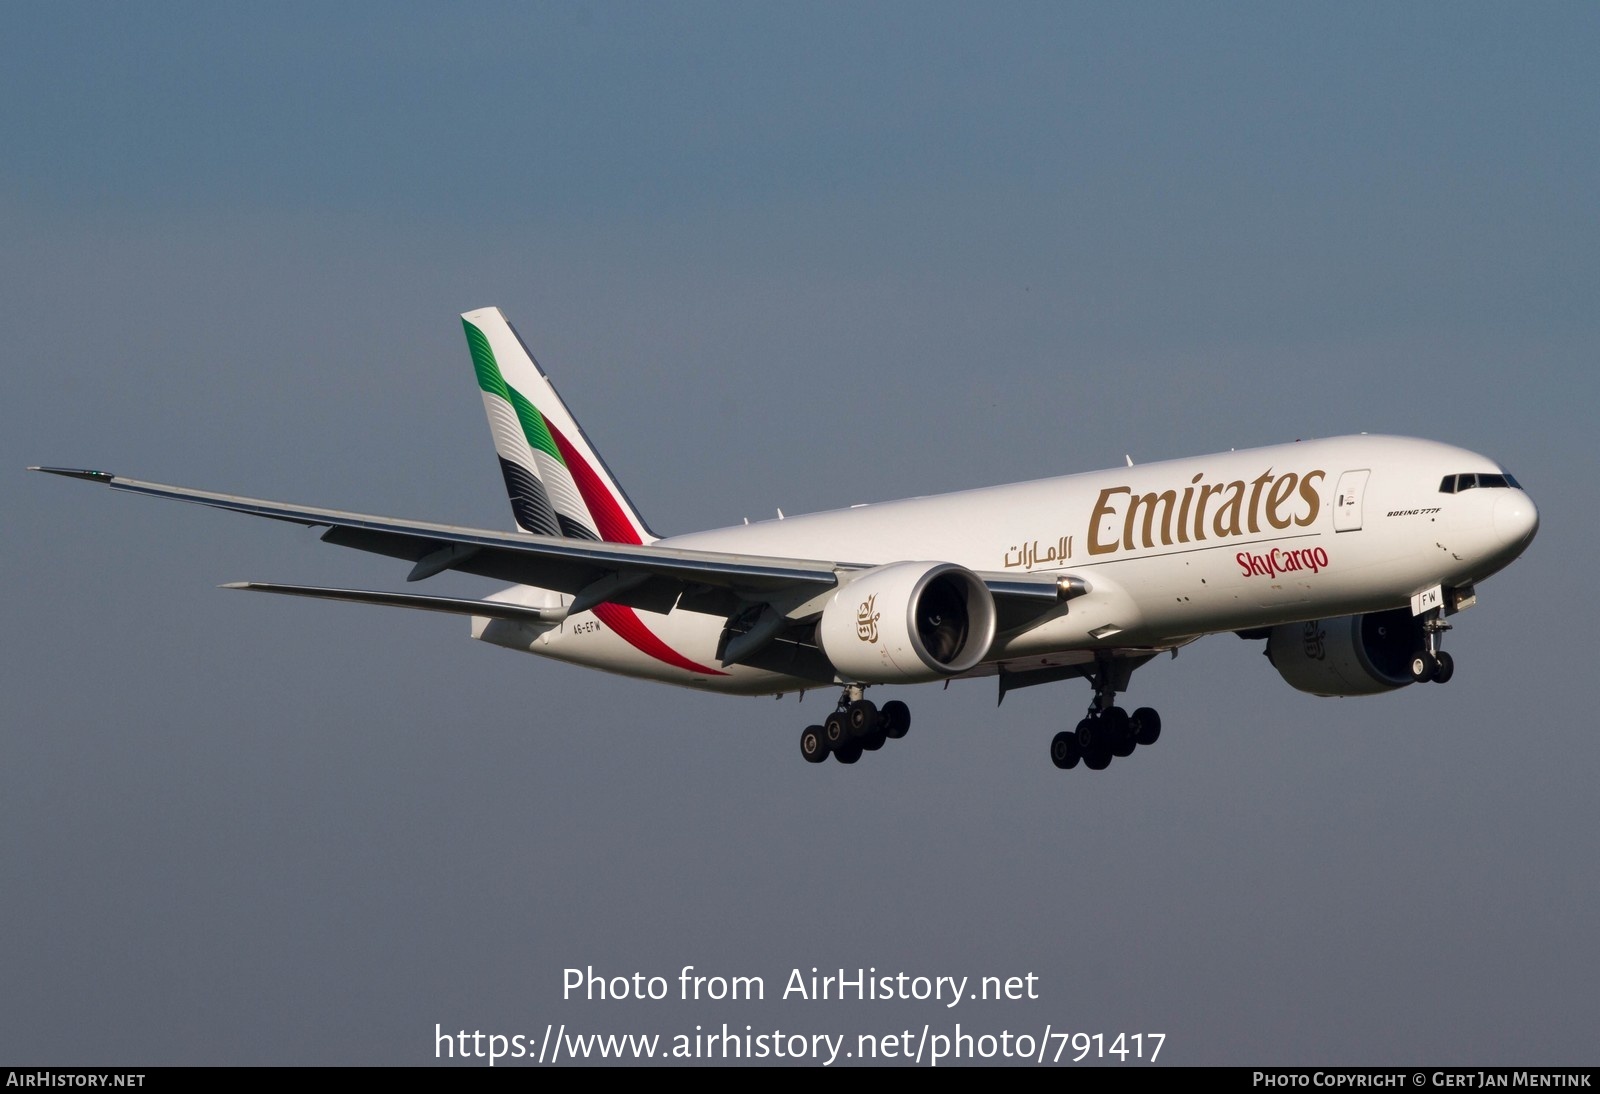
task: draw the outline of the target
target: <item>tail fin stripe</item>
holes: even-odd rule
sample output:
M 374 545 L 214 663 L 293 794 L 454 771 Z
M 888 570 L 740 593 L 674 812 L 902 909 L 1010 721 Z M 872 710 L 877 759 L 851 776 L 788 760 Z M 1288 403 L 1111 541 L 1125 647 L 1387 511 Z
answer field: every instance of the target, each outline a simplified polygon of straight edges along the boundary
M 510 408 L 519 424 L 519 431 L 528 445 L 535 449 L 540 449 L 559 460 L 560 455 L 546 428 L 543 417 L 532 403 L 505 380 L 486 336 L 474 325 L 464 320 L 463 325 L 466 331 L 479 387 L 487 396 L 496 396 Z
M 558 513 L 557 517 L 565 538 L 599 542 L 599 536 L 595 530 L 570 518 Z
M 519 464 L 532 471 L 534 467 L 532 451 L 509 404 L 498 397 L 487 392 L 482 396 L 497 452 L 503 457 Z
M 571 536 L 640 545 L 653 537 L 518 335 L 498 309 L 488 308 L 461 316 L 500 459 L 525 471 L 515 488 L 544 528 L 546 512 Z
M 502 386 L 525 411 L 520 414 L 515 412 L 512 404 L 494 392 L 484 391 L 483 397 L 497 451 L 503 462 L 518 465 L 526 471 L 526 477 L 542 487 L 540 494 L 564 527 L 572 526 L 580 530 L 572 533 L 576 538 L 597 539 L 598 534 L 591 524 L 581 495 L 538 411 L 502 382 Z M 544 442 L 537 447 L 531 444 L 527 422 L 537 423 L 539 430 L 531 435 Z M 524 526 L 529 532 L 536 529 Z
M 492 349 L 486 336 L 479 328 L 463 319 L 463 323 L 480 389 L 510 401 L 509 390 L 496 364 Z
M 627 500 L 521 340 L 497 309 L 484 309 L 461 317 L 517 525 L 531 533 L 638 545 L 649 533 Z M 629 606 L 603 602 L 593 609 L 595 615 L 634 648 L 670 666 L 709 676 L 723 676 L 727 673 L 693 661 L 664 643 Z M 488 334 L 467 317 L 489 323 L 508 355 L 507 367 L 518 382 L 548 398 L 550 410 L 575 433 L 577 445 L 503 375 Z
M 553 505 L 564 524 L 569 522 L 586 530 L 582 538 L 598 539 L 598 535 L 569 469 L 556 457 L 549 456 L 537 449 L 534 453 L 535 465 Z
M 510 403 L 514 408 L 527 441 L 535 450 L 542 451 L 559 460 L 560 455 L 550 435 L 544 418 L 533 404 L 515 388 L 506 385 Z
M 560 432 L 552 428 L 552 433 L 566 458 L 566 463 L 602 539 L 607 542 L 633 544 L 641 543 L 640 537 L 596 473 Z
M 559 537 L 563 534 L 558 518 L 539 482 L 523 467 L 502 457 L 499 461 L 516 522 L 523 530 L 535 534 Z

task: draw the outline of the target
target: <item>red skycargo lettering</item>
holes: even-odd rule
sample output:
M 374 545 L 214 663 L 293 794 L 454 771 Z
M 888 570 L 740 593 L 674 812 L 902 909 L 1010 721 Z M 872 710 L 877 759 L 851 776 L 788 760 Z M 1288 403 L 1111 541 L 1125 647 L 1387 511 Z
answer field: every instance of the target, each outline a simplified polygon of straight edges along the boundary
M 1265 554 L 1241 552 L 1236 555 L 1236 562 L 1241 568 L 1243 577 L 1262 576 L 1271 578 L 1283 573 L 1309 570 L 1315 573 L 1329 565 L 1329 557 L 1325 549 L 1318 547 L 1304 549 L 1284 550 L 1276 548 Z

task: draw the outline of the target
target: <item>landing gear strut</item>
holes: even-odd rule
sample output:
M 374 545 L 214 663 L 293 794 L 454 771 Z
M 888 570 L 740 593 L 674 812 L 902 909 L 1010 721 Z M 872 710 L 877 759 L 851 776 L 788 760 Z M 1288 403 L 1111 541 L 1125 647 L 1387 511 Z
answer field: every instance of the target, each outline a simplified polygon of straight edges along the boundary
M 1415 682 L 1428 682 L 1447 683 L 1453 675 L 1454 667 L 1453 657 L 1441 648 L 1443 632 L 1453 628 L 1450 624 L 1444 621 L 1442 608 L 1430 611 L 1422 624 L 1425 647 L 1413 654 L 1410 664 L 1411 675 Z
M 906 704 L 898 700 L 888 701 L 881 709 L 863 697 L 863 685 L 849 685 L 841 694 L 836 709 L 821 724 L 806 727 L 801 736 L 801 753 L 808 762 L 821 763 L 831 754 L 839 763 L 852 764 L 858 761 L 864 752 L 880 750 L 887 741 L 903 738 L 910 727 L 910 712 Z
M 1075 768 L 1080 761 L 1091 770 L 1104 770 L 1114 757 L 1128 757 L 1140 745 L 1152 745 L 1160 738 L 1161 718 L 1153 708 L 1141 707 L 1130 713 L 1115 704 L 1116 692 L 1126 688 L 1131 667 L 1117 665 L 1110 657 L 1097 660 L 1093 679 L 1095 695 L 1086 715 L 1071 732 L 1058 732 L 1051 741 L 1050 754 L 1053 766 L 1065 770 Z

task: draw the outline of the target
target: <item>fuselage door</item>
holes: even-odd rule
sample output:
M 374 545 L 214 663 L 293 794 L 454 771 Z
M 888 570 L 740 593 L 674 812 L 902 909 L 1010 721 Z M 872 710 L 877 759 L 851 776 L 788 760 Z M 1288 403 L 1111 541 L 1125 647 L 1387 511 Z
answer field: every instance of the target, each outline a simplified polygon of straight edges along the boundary
M 1362 529 L 1362 501 L 1370 469 L 1345 471 L 1339 479 L 1335 497 L 1334 518 L 1334 529 L 1337 533 Z

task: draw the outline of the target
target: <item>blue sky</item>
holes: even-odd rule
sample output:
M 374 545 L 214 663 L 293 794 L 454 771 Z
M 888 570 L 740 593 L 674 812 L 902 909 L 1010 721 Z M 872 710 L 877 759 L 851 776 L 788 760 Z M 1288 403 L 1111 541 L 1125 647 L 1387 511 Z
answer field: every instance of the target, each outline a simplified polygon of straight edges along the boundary
M 973 1023 L 1165 1031 L 1173 1063 L 1592 1063 L 1595 886 L 1588 651 L 1581 622 L 1552 612 L 1587 585 L 1600 308 L 1600 129 L 1593 71 L 1600 17 L 1592 5 L 876 5 L 134 6 L 31 6 L 0 45 L 0 306 L 9 364 L 0 374 L 7 610 L 0 863 L 12 880 L 0 1055 L 29 1063 L 426 1062 L 434 1024 L 518 1033 L 546 1024 L 667 1032 L 725 1020 L 816 1030 L 945 1021 L 918 1006 L 592 1006 L 559 999 L 567 965 L 672 974 L 683 964 L 781 981 L 792 966 L 1041 976 L 1041 1001 L 1000 1006 Z M 670 534 L 764 516 L 1362 429 L 1434 437 L 1502 459 L 1542 505 L 1541 537 L 1451 633 L 1456 680 L 1373 700 L 1314 700 L 1286 688 L 1249 644 L 1218 636 L 1139 672 L 1131 698 L 1164 711 L 1163 742 L 1098 777 L 1049 769 L 1045 742 L 1088 702 L 1081 684 L 1029 689 L 996 710 L 988 684 L 899 690 L 917 719 L 908 740 L 852 769 L 802 765 L 794 738 L 827 704 L 720 699 L 587 674 L 466 642 L 457 621 L 216 592 L 239 578 L 386 588 L 403 574 L 292 530 L 23 475 L 28 463 L 84 464 L 160 481 L 495 528 L 509 521 L 456 313 L 491 303 L 506 309 L 653 527 Z M 436 592 L 483 596 L 485 584 L 444 574 Z

